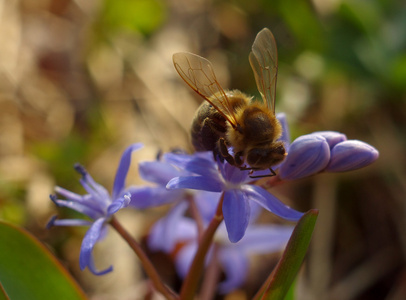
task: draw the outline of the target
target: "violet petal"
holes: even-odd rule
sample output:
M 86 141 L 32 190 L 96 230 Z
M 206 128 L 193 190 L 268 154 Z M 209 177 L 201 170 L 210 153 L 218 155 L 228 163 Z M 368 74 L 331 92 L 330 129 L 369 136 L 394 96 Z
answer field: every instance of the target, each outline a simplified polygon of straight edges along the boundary
M 209 191 L 214 192 L 221 192 L 223 188 L 224 184 L 218 180 L 214 180 L 212 177 L 202 176 L 187 176 L 183 177 L 178 177 L 171 179 L 168 183 L 166 187 L 169 189 L 176 189 L 183 188 L 201 190 Z
M 285 160 L 279 168 L 279 175 L 282 180 L 290 180 L 297 179 L 312 175 L 321 171 L 326 167 L 330 159 L 330 148 L 326 139 L 319 135 L 313 135 L 305 135 L 298 138 L 292 143 L 289 149 L 289 152 Z
M 379 156 L 379 152 L 375 148 L 368 144 L 361 141 L 355 140 L 350 140 L 343 142 L 339 143 L 332 149 L 331 154 L 331 159 L 329 164 L 326 169 L 326 171 L 333 172 L 341 172 L 353 170 L 361 168 L 366 166 L 374 162 Z
M 86 233 L 82 243 L 80 252 L 79 263 L 81 270 L 84 270 L 87 266 L 91 272 L 96 275 L 102 275 L 108 272 L 112 271 L 112 265 L 106 269 L 102 271 L 96 270 L 94 264 L 92 251 L 96 243 L 101 237 L 102 229 L 104 225 L 105 218 L 101 218 L 96 220 Z
M 113 187 L 112 198 L 114 199 L 118 197 L 124 188 L 125 184 L 125 180 L 130 166 L 132 152 L 137 150 L 144 146 L 140 143 L 136 143 L 131 145 L 125 149 L 121 157 L 121 159 L 117 170 Z
M 158 161 L 150 161 L 144 162 L 139 163 L 139 169 L 140 175 L 144 180 L 156 183 L 160 185 L 166 185 L 169 180 L 173 178 L 181 175 L 181 172 L 172 165 L 166 162 Z
M 223 208 L 224 221 L 227 229 L 229 240 L 233 243 L 237 242 L 243 237 L 247 227 L 249 223 L 250 213 L 250 205 L 247 197 L 242 191 L 238 190 L 229 190 L 224 193 Z
M 222 266 L 226 276 L 226 278 L 223 282 L 219 283 L 219 292 L 223 294 L 228 293 L 242 285 L 246 278 L 248 273 L 249 262 L 247 256 L 236 248 L 230 248 L 226 248 L 219 252 L 219 260 Z
M 256 202 L 269 211 L 278 216 L 284 219 L 292 221 L 296 221 L 300 219 L 303 213 L 297 211 L 291 208 L 283 203 L 277 198 L 262 188 L 254 185 L 244 185 L 244 191 L 248 194 L 249 199 Z

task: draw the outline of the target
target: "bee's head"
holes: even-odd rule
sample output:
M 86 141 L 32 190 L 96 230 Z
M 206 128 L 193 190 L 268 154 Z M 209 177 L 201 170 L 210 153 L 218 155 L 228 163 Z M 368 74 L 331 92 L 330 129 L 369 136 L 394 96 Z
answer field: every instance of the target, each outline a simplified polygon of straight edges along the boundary
M 285 150 L 284 146 L 282 142 L 274 142 L 264 147 L 252 148 L 247 152 L 246 161 L 250 167 L 261 170 L 269 168 L 283 161 L 287 154 Z

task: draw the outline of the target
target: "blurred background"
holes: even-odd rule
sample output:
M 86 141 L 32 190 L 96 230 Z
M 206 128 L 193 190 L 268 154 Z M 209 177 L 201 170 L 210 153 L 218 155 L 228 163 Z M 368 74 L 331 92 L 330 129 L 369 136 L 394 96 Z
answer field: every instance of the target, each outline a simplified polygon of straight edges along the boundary
M 146 288 L 142 271 L 138 269 L 136 257 L 112 230 L 107 239 L 96 251 L 101 268 L 113 263 L 116 271 L 100 278 L 78 270 L 78 258 L 81 240 L 87 228 L 44 228 L 50 216 L 58 212 L 48 197 L 55 184 L 83 194 L 72 164 L 82 162 L 98 182 L 111 189 L 120 155 L 130 143 L 141 142 L 146 146 L 132 156 L 135 162 L 154 159 L 158 152 L 179 148 L 190 151 L 189 128 L 195 111 L 201 101 L 178 76 L 172 64 L 172 54 L 181 51 L 192 52 L 212 60 L 219 82 L 226 88 L 237 89 L 258 96 L 248 57 L 255 35 L 264 27 L 271 29 L 278 43 L 279 65 L 276 111 L 287 113 L 292 140 L 300 135 L 321 130 L 335 130 L 345 133 L 349 139 L 363 140 L 380 151 L 379 161 L 364 169 L 344 174 L 325 174 L 286 184 L 271 191 L 295 208 L 303 211 L 318 207 L 320 213 L 310 250 L 297 282 L 297 299 L 406 299 L 406 163 L 406 3 L 400 0 L 322 0 L 304 1 L 282 0 L 218 1 L 200 0 L 0 0 L 0 218 L 27 228 L 52 249 L 93 299 L 138 299 Z M 134 235 L 141 239 L 150 225 L 162 214 L 160 209 L 145 212 L 125 211 L 119 216 Z M 128 184 L 140 184 L 135 163 L 128 179 Z M 226 299 L 244 299 L 252 294 L 240 290 Z M 79 217 L 70 211 L 59 210 L 59 214 L 68 217 Z M 252 269 L 251 278 L 268 271 Z

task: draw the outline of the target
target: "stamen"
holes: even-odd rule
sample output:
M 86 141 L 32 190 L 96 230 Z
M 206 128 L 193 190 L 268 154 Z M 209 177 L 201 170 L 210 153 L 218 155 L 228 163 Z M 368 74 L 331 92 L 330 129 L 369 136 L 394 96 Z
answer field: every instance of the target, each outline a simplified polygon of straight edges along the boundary
M 81 164 L 77 163 L 74 165 L 74 169 L 80 174 L 84 177 L 88 176 L 87 175 L 87 171 L 86 170 Z
M 49 196 L 51 200 L 55 205 L 59 207 L 60 206 L 57 202 L 57 195 L 53 194 L 49 194 L 51 195 Z
M 53 226 L 54 226 L 54 223 L 57 218 L 57 215 L 52 216 L 51 218 L 46 225 L 46 228 L 49 229 Z M 52 201 L 52 198 L 51 199 Z

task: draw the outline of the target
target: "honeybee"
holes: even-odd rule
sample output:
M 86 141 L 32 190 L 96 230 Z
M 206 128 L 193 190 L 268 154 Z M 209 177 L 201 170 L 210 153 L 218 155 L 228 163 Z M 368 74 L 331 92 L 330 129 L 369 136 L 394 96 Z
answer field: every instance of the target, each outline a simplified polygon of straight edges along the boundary
M 191 136 L 193 145 L 197 151 L 214 151 L 215 154 L 219 154 L 231 164 L 236 166 L 243 170 L 249 170 L 253 171 L 269 169 L 272 175 L 276 175 L 271 167 L 283 161 L 287 153 L 282 142 L 278 140 L 282 132 L 282 128 L 275 115 L 275 96 L 278 64 L 276 42 L 273 35 L 269 29 L 263 28 L 257 35 L 252 47 L 249 59 L 262 100 L 258 101 L 237 90 L 224 90 L 217 80 L 211 63 L 206 59 L 197 55 L 185 52 L 173 54 L 173 60 L 174 66 L 181 77 L 194 91 L 206 100 L 201 104 L 194 117 L 191 130 Z M 229 154 L 228 149 L 231 145 L 234 155 Z

